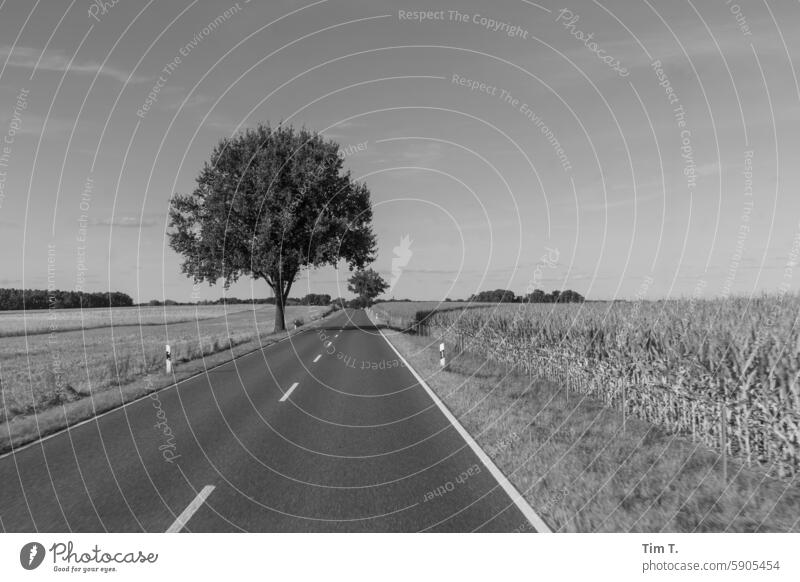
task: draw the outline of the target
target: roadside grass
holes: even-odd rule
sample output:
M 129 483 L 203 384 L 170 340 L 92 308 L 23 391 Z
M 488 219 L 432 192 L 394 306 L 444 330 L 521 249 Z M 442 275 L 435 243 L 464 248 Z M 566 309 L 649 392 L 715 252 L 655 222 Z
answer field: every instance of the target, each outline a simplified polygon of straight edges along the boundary
M 116 407 L 232 359 L 276 342 L 303 329 L 277 333 L 260 331 L 251 321 L 236 321 L 234 327 L 242 331 L 216 329 L 219 325 L 209 325 L 205 333 L 195 324 L 195 337 L 188 328 L 177 342 L 171 339 L 173 374 L 166 375 L 163 338 L 148 327 L 149 336 L 140 328 L 133 338 L 120 339 L 111 335 L 111 329 L 93 329 L 88 347 L 85 333 L 83 344 L 72 339 L 59 343 L 53 351 L 46 345 L 38 346 L 35 353 L 22 351 L 16 354 L 16 359 L 7 358 L 9 351 L 5 350 L 0 368 L 0 454 L 21 445 Z M 303 308 L 310 325 L 331 312 L 323 309 L 313 310 Z M 76 332 L 64 332 L 72 337 Z
M 438 340 L 389 332 L 387 337 L 429 384 L 554 531 L 575 532 L 781 532 L 800 531 L 800 489 L 797 482 L 777 480 L 760 471 L 729 461 L 729 483 L 724 483 L 719 455 L 688 438 L 672 436 L 645 422 L 628 419 L 623 432 L 622 415 L 598 401 L 565 391 L 561 385 L 545 379 L 533 379 L 468 353 L 459 353 L 448 344 L 449 363 L 445 371 L 439 367 Z

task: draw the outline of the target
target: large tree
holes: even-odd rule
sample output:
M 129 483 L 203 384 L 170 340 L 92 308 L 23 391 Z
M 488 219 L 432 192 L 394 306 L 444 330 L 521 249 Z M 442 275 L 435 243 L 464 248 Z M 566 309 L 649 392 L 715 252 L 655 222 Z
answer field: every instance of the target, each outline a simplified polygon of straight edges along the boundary
M 376 297 L 385 292 L 390 286 L 374 269 L 358 270 L 348 281 L 348 290 L 358 296 L 357 306 L 362 307 L 368 307 Z
M 196 179 L 197 186 L 191 194 L 173 196 L 169 223 L 175 230 L 169 234 L 171 247 L 183 256 L 182 271 L 197 282 L 206 281 L 213 284 L 222 278 L 226 288 L 242 275 L 264 280 L 274 292 L 276 306 L 275 331 L 285 330 L 284 309 L 291 287 L 301 270 L 346 262 L 350 269 L 361 269 L 374 260 L 376 244 L 371 226 L 372 216 L 370 193 L 366 185 L 353 180 L 349 171 L 344 171 L 338 144 L 308 130 L 261 125 L 220 141 Z

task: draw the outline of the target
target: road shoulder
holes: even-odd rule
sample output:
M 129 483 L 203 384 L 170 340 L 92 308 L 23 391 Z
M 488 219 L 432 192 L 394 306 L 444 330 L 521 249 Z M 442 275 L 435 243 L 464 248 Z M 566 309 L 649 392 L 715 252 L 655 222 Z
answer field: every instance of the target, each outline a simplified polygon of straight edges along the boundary
M 400 343 L 402 348 L 409 347 L 402 341 L 406 336 L 400 333 L 391 333 L 392 340 L 381 330 L 381 335 L 406 366 L 441 411 L 491 474 L 508 496 L 510 500 L 525 517 L 530 525 L 530 531 L 545 533 L 551 533 L 551 529 L 520 492 L 514 484 L 496 464 L 492 458 L 452 412 L 428 383 L 423 376 L 418 373 L 414 366 L 420 363 L 420 357 L 413 357 L 421 352 L 405 349 L 399 350 L 394 342 Z M 412 356 L 413 363 L 409 361 L 405 354 Z

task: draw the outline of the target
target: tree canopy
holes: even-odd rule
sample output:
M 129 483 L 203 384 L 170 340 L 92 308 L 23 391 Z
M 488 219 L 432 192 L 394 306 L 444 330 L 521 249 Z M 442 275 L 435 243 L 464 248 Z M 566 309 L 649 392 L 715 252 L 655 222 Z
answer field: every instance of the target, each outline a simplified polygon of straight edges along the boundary
M 293 283 L 302 269 L 337 265 L 344 260 L 350 269 L 362 269 L 375 259 L 376 241 L 371 225 L 372 213 L 369 190 L 365 184 L 355 181 L 344 167 L 338 144 L 306 129 L 260 124 L 254 128 L 220 141 L 196 179 L 196 187 L 190 195 L 174 195 L 169 221 L 174 230 L 169 234 L 171 247 L 183 256 L 182 271 L 197 282 L 206 281 L 211 285 L 222 279 L 226 287 L 245 275 L 266 281 L 276 297 L 276 331 L 285 329 L 284 307 Z
M 363 307 L 369 306 L 376 297 L 383 293 L 389 288 L 389 285 L 374 269 L 358 270 L 348 281 L 348 290 L 358 296 L 358 306 Z

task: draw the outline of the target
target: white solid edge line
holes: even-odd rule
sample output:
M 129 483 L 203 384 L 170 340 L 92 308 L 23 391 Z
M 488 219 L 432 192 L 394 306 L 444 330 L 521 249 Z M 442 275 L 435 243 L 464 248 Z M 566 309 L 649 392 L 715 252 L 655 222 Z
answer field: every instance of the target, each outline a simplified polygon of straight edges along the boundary
M 205 501 L 215 488 L 214 486 L 206 485 L 183 512 L 178 517 L 166 531 L 166 533 L 177 533 L 181 531 L 191 518 L 200 508 Z
M 489 471 L 516 506 L 537 532 L 552 533 L 552 531 L 542 519 L 536 513 L 521 494 L 505 475 L 494 463 L 488 455 L 461 424 L 458 420 L 443 403 L 436 394 L 383 333 L 379 328 L 379 333 L 404 364 L 465 441 Z
M 291 394 L 295 389 L 298 385 L 298 381 L 292 384 L 292 385 L 283 395 L 279 400 L 279 402 L 283 402 L 288 399 Z
M 321 358 L 321 354 L 319 355 L 317 355 L 313 361 L 313 363 L 316 363 Z

